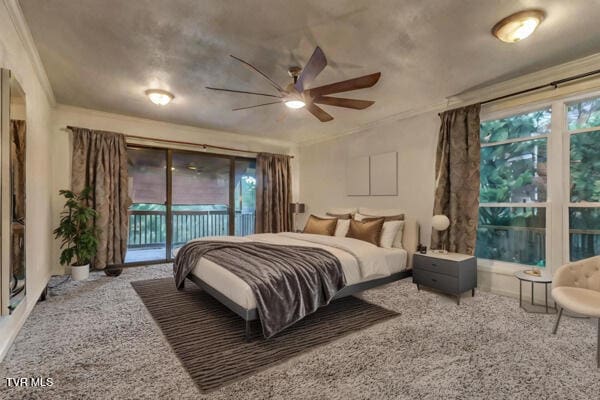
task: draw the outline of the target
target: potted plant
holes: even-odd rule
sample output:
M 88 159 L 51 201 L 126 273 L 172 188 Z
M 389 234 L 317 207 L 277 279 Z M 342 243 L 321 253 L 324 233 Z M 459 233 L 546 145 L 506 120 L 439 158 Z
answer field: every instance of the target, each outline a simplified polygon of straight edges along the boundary
M 71 266 L 71 276 L 73 280 L 84 280 L 88 278 L 89 274 L 89 266 L 91 262 L 96 254 L 98 245 L 98 230 L 95 226 L 94 221 L 97 216 L 97 212 L 92 208 L 86 205 L 87 201 L 91 199 L 91 188 L 87 187 L 81 193 L 77 194 L 69 190 L 60 190 L 59 194 L 65 197 L 66 201 L 63 212 L 61 213 L 60 224 L 53 232 L 56 239 L 61 239 L 61 247 L 60 264 Z

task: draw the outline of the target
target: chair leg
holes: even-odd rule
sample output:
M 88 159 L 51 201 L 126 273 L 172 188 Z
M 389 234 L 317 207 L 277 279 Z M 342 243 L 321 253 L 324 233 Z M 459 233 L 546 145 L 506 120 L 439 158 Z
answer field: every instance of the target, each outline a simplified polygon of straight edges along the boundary
M 564 308 L 560 307 L 559 308 L 556 321 L 553 329 L 552 334 L 556 334 L 563 311 L 563 309 Z

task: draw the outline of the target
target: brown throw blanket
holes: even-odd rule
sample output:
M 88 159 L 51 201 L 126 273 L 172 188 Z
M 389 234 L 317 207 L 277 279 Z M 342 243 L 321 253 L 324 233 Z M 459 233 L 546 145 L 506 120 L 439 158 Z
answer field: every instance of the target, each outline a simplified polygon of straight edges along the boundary
M 269 338 L 330 302 L 337 291 L 345 286 L 345 277 L 339 259 L 324 249 L 299 246 L 278 245 L 256 242 L 194 241 L 186 244 L 178 251 L 174 264 L 174 275 L 177 288 L 182 287 L 186 277 L 194 268 L 202 257 L 214 262 L 236 275 L 250 286 L 256 298 L 258 314 L 260 318 L 264 336 Z

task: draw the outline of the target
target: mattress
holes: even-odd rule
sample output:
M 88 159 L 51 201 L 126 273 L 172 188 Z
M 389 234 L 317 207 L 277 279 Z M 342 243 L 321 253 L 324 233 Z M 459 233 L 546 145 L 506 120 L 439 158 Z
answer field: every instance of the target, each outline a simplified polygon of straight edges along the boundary
M 213 262 L 209 260 L 202 258 L 198 263 L 191 273 L 212 287 L 243 308 L 250 309 L 256 308 L 256 301 L 253 293 L 249 285 L 237 276 Z M 346 278 L 346 284 L 351 285 L 387 276 L 388 274 L 382 274 L 372 275 L 366 278 L 361 278 L 361 272 L 356 260 L 350 260 L 351 256 L 339 249 L 324 246 L 316 244 L 297 241 L 292 244 L 313 247 L 324 247 L 341 260 L 343 272 Z M 395 273 L 400 272 L 406 269 L 408 255 L 406 251 L 402 249 L 388 249 L 378 248 L 382 253 L 390 273 Z M 270 242 L 275 242 L 269 236 L 253 235 L 252 240 Z M 285 242 L 289 242 L 289 237 Z

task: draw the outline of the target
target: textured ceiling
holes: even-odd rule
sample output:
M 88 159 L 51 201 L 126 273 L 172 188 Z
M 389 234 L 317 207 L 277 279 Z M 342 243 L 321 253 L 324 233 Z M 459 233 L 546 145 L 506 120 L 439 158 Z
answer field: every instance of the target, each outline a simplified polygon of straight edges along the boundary
M 449 96 L 485 83 L 530 72 L 600 51 L 600 0 L 532 0 L 528 1 L 476 0 L 364 0 L 291 1 L 273 0 L 136 0 L 20 0 L 21 5 L 59 103 L 202 127 L 299 142 L 335 135 L 404 111 L 437 103 Z M 330 62 L 313 86 L 380 71 L 383 77 L 374 88 L 351 93 L 346 96 L 376 100 L 376 104 L 367 110 L 359 111 L 323 106 L 336 120 L 323 124 L 304 110 L 290 110 L 280 104 L 233 113 L 232 108 L 258 104 L 269 98 L 211 92 L 203 88 L 208 85 L 269 92 L 269 84 L 227 55 L 233 54 L 254 64 L 282 85 L 289 83 L 288 66 L 305 63 L 318 43 Z M 500 18 L 531 6 L 546 9 L 547 19 L 530 39 L 513 45 L 503 43 L 490 36 L 490 29 Z M 158 108 L 147 100 L 143 91 L 151 86 L 166 89 L 175 94 L 176 100 L 166 108 Z

